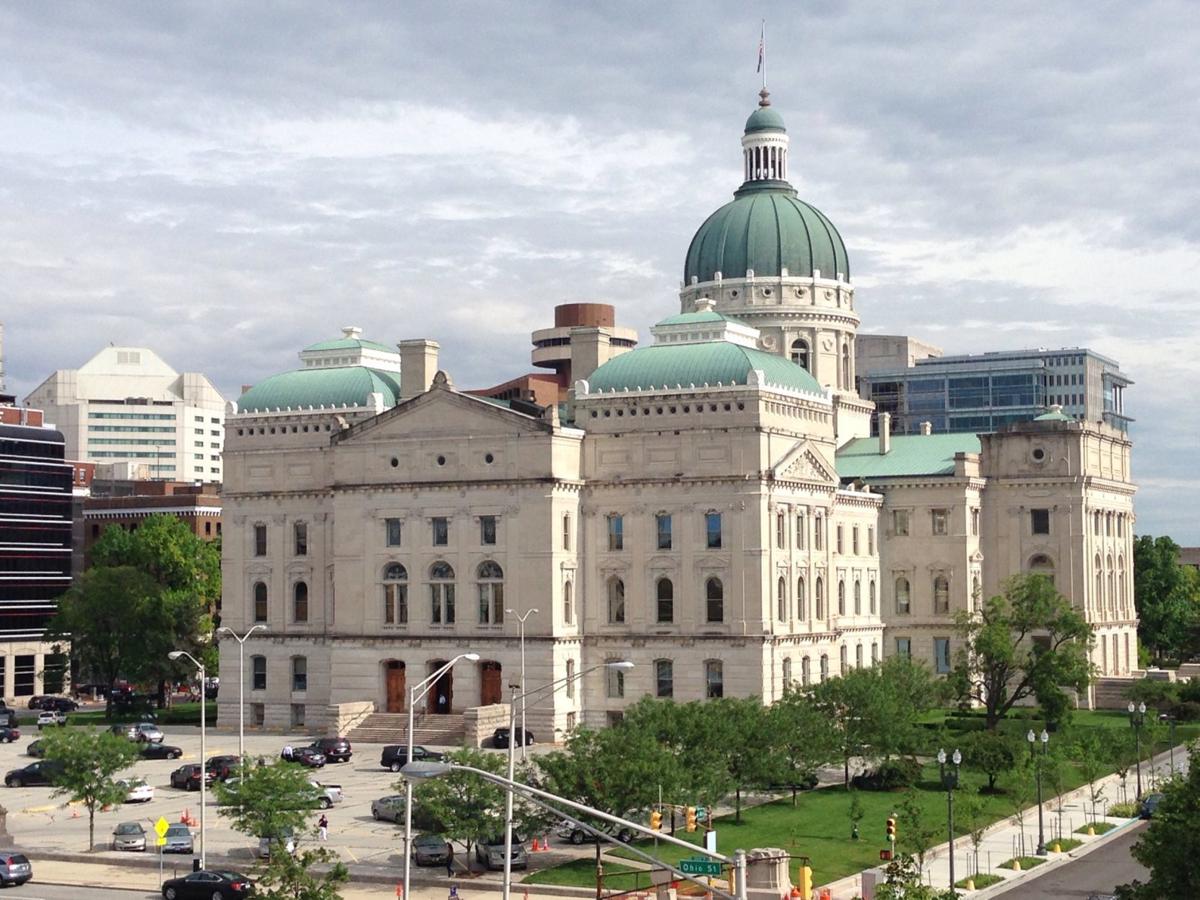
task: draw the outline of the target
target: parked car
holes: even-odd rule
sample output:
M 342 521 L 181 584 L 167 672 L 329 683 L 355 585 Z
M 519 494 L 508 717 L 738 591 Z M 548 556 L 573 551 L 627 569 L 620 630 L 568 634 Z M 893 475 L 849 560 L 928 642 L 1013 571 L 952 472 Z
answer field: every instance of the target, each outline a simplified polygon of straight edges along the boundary
M 443 866 L 447 863 L 449 854 L 445 837 L 437 834 L 419 834 L 413 838 L 412 861 L 419 866 Z
M 138 723 L 134 727 L 134 740 L 141 742 L 146 742 L 161 743 L 165 737 L 160 727 L 156 723 L 143 721 Z
M 240 900 L 254 893 L 254 882 L 242 873 L 228 870 L 211 871 L 201 870 L 182 877 L 165 880 L 162 886 L 162 894 L 165 900 L 212 900 L 217 897 L 226 900 Z
M 206 768 L 214 773 L 214 777 L 223 780 L 229 778 L 240 765 L 240 758 L 235 755 L 221 755 L 219 756 L 210 757 L 206 764 Z
M 371 812 L 374 819 L 378 821 L 389 821 L 398 823 L 403 821 L 405 805 L 405 795 L 388 795 L 372 801 Z
M 143 759 L 176 759 L 182 757 L 182 749 L 176 746 L 168 745 L 161 743 L 144 743 L 140 750 L 140 754 Z
M 269 859 L 273 846 L 282 846 L 288 854 L 294 854 L 296 849 L 293 831 L 289 828 L 283 828 L 277 838 L 261 837 L 255 852 L 257 857 L 263 859 Z
M 172 772 L 170 776 L 170 783 L 172 787 L 192 791 L 198 791 L 200 787 L 201 768 L 200 764 L 185 764 Z M 211 769 L 204 769 L 205 784 L 210 784 L 216 779 L 216 773 Z
M 62 771 L 62 764 L 55 761 L 40 760 L 23 767 L 9 771 L 5 777 L 5 786 L 12 787 L 51 785 L 53 781 Z
M 340 803 L 344 798 L 344 794 L 340 785 L 330 784 L 323 783 L 314 779 L 310 779 L 310 783 L 323 793 L 318 805 L 323 809 L 327 809 L 332 807 L 336 803 Z
M 597 835 L 592 831 L 579 827 L 568 821 L 564 821 L 555 828 L 556 835 L 574 845 L 593 842 L 597 840 Z M 610 825 L 600 822 L 595 825 L 596 831 L 602 832 L 623 843 L 628 843 L 637 836 L 634 832 L 626 826 Z
M 21 737 L 20 729 L 6 726 L 0 726 L 0 742 L 10 743 Z
M 504 856 L 505 838 L 503 834 L 497 837 L 480 838 L 476 843 L 475 848 L 476 860 L 491 870 L 501 869 L 504 865 Z M 522 840 L 514 833 L 512 838 L 511 855 L 511 867 L 523 869 L 528 866 L 528 857 Z
M 143 779 L 134 778 L 132 779 L 125 779 L 118 782 L 124 786 L 126 790 L 126 802 L 148 802 L 154 799 L 155 791 L 154 786 L 147 784 Z
M 283 759 L 298 763 L 309 768 L 319 768 L 324 767 L 326 760 L 325 755 L 318 750 L 310 746 L 304 746 L 295 748 L 286 748 L 290 750 L 290 755 L 281 755 Z
M 139 821 L 122 822 L 113 830 L 111 849 L 116 850 L 145 852 L 146 848 L 146 831 Z
M 41 709 L 51 709 L 66 713 L 76 711 L 79 707 L 79 703 L 72 699 L 65 697 L 56 696 L 44 698 Z
M 493 734 L 493 747 L 498 748 L 508 748 L 510 740 L 510 729 L 507 727 L 496 728 Z M 515 730 L 515 741 L 517 746 L 521 746 L 522 742 L 527 746 L 535 744 L 534 734 L 530 731 L 523 731 L 519 726 Z
M 17 716 L 16 710 L 6 706 L 0 700 L 0 726 L 4 726 L 14 728 L 18 727 Z
M 21 885 L 28 881 L 32 878 L 32 866 L 26 855 L 21 853 L 0 853 L 0 885 Z
M 47 726 L 65 726 L 67 721 L 66 714 L 53 710 L 44 710 L 37 716 L 36 725 L 40 730 Z
M 194 841 L 192 833 L 187 825 L 180 823 L 169 824 L 165 837 L 166 842 L 163 846 L 163 853 L 179 853 L 192 854 L 194 849 Z
M 381 765 L 393 772 L 399 772 L 401 768 L 407 761 L 408 745 L 388 745 L 383 748 L 381 756 Z M 422 746 L 414 745 L 412 749 L 413 761 L 442 761 L 446 758 L 443 753 L 428 750 Z
M 1162 793 L 1152 793 L 1147 795 L 1142 799 L 1139 810 L 1139 816 L 1143 819 L 1149 819 L 1153 817 L 1164 796 Z
M 28 702 L 28 709 L 42 709 L 42 704 L 45 700 L 50 699 L 50 695 L 33 695 Z
M 352 747 L 350 741 L 344 737 L 326 737 L 315 740 L 310 747 L 324 754 L 328 762 L 349 762 L 352 756 Z
M 32 757 L 39 758 L 43 757 L 45 753 L 45 746 L 43 741 L 38 739 L 31 742 L 26 748 L 25 755 Z

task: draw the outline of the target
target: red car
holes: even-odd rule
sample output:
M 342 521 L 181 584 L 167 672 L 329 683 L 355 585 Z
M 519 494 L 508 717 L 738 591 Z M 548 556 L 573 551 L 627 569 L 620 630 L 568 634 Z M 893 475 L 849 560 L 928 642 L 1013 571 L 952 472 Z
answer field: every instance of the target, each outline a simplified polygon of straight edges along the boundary
M 171 787 L 192 791 L 198 791 L 200 787 L 201 768 L 200 764 L 185 764 L 172 772 L 170 776 Z M 205 771 L 205 783 L 210 785 L 214 781 L 216 774 L 211 768 Z

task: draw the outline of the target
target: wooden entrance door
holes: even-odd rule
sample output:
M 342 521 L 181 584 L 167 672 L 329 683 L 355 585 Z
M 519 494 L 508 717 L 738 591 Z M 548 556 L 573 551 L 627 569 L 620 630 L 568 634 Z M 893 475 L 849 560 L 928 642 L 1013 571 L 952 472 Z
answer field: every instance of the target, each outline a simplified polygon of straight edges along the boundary
M 434 684 L 428 695 L 428 712 L 435 714 L 447 714 L 451 712 L 453 697 L 453 669 L 448 669 Z M 428 663 L 431 673 L 446 665 L 446 660 L 435 660 Z
M 392 660 L 386 663 L 386 710 L 390 713 L 405 712 L 406 696 L 406 679 L 405 664 L 401 661 Z
M 485 706 L 500 703 L 502 699 L 502 667 L 500 663 L 495 661 L 487 661 L 481 664 L 481 692 L 480 703 Z

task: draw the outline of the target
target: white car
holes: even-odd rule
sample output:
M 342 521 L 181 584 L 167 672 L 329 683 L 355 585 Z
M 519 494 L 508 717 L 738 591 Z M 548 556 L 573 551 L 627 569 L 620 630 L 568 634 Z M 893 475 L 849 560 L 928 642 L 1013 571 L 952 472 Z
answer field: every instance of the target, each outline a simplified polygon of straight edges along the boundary
M 120 782 L 126 788 L 126 802 L 148 802 L 153 800 L 155 795 L 155 787 L 139 779 L 127 779 Z
M 47 726 L 66 726 L 67 717 L 64 713 L 54 710 L 46 710 L 39 713 L 36 723 L 39 730 Z
M 311 784 L 323 793 L 319 804 L 321 808 L 326 809 L 331 808 L 334 804 L 342 802 L 344 798 L 344 794 L 340 785 L 325 784 L 315 780 L 309 780 Z

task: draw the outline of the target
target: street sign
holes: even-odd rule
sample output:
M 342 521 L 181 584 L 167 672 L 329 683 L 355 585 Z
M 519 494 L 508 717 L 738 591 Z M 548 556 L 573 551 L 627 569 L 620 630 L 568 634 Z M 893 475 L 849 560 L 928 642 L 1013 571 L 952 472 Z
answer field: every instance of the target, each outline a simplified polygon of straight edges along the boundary
M 685 874 L 715 876 L 720 875 L 722 870 L 722 864 L 716 861 L 712 861 L 705 859 L 682 859 L 679 865 L 679 870 Z
M 169 823 L 164 817 L 160 817 L 156 822 L 154 826 L 154 830 L 157 836 L 156 845 L 160 847 L 166 845 L 166 834 L 169 827 Z

